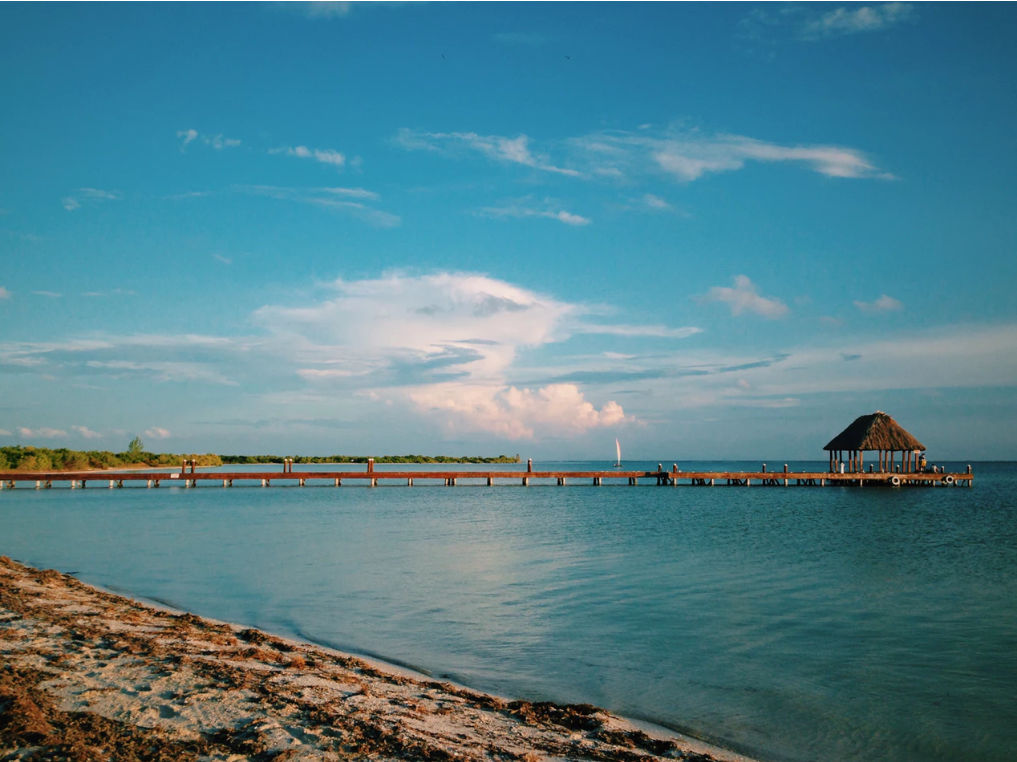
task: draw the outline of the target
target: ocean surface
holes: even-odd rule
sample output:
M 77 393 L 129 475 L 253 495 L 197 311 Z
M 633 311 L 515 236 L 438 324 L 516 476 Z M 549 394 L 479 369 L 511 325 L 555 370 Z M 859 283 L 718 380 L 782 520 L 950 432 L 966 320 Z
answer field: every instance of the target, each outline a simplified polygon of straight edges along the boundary
M 974 463 L 974 488 L 725 487 L 521 486 L 325 486 L 222 489 L 216 482 L 188 491 L 164 481 L 162 488 L 0 491 L 0 553 L 36 566 L 72 572 L 82 580 L 194 612 L 377 657 L 505 696 L 598 704 L 620 714 L 660 724 L 763 760 L 1012 760 L 1017 758 L 1017 463 Z M 758 463 L 682 463 L 680 469 L 757 469 Z M 535 468 L 609 469 L 609 463 L 536 463 Z M 825 469 L 825 463 L 790 463 L 792 470 Z M 625 464 L 634 468 L 656 468 L 655 462 Z

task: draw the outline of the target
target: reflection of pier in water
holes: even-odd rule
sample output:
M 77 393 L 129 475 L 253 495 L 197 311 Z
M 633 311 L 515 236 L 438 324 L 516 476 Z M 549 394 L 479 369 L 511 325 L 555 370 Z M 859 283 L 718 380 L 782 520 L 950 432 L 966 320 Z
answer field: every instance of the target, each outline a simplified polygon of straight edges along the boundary
M 292 462 L 283 463 L 281 471 L 223 472 L 196 472 L 193 461 L 186 464 L 180 472 L 153 471 L 13 472 L 0 475 L 0 488 L 12 489 L 20 483 L 34 483 L 35 488 L 51 488 L 54 482 L 66 482 L 73 488 L 85 488 L 89 482 L 119 487 L 131 482 L 143 483 L 150 488 L 160 487 L 164 482 L 171 486 L 196 487 L 201 483 L 230 488 L 235 482 L 253 482 L 267 488 L 274 482 L 303 487 L 309 484 L 338 487 L 351 484 L 374 487 L 381 483 L 412 485 L 416 484 L 473 485 L 477 486 L 551 484 L 562 486 L 582 483 L 598 486 L 615 484 L 669 486 L 762 486 L 777 487 L 800 486 L 972 486 L 973 474 L 970 465 L 964 473 L 893 472 L 793 472 L 785 464 L 782 471 L 770 472 L 764 463 L 760 471 L 682 471 L 674 463 L 669 471 L 658 465 L 658 470 L 564 471 L 534 471 L 530 460 L 525 471 L 411 471 L 407 470 L 377 471 L 372 458 L 364 471 L 294 471 Z

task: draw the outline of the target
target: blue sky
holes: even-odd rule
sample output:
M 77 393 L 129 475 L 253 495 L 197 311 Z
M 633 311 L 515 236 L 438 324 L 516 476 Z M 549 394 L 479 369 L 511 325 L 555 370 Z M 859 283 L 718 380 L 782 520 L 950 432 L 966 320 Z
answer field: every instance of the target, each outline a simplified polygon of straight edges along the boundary
M 934 458 L 1017 458 L 1017 264 L 1014 9 L 1011 5 L 837 4 L 203 4 L 5 4 L 0 15 L 0 443 L 118 449 L 139 433 L 151 450 L 302 453 L 518 453 L 539 458 L 610 457 L 616 435 L 632 458 L 821 457 L 821 446 L 859 414 L 885 409 L 923 441 Z

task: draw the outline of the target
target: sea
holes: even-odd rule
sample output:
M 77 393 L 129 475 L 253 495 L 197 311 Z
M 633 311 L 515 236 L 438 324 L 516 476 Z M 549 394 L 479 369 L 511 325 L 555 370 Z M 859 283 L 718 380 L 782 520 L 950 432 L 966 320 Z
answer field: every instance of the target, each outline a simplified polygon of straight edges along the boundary
M 763 761 L 878 760 L 915 762 L 1017 759 L 1017 463 L 974 463 L 974 487 L 661 487 L 640 483 L 495 485 L 460 480 L 459 485 L 293 486 L 238 481 L 228 490 L 215 480 L 190 490 L 166 479 L 160 487 L 61 489 L 0 491 L 0 552 L 28 564 L 72 573 L 85 582 L 203 615 L 378 658 L 506 697 L 594 704 L 630 718 L 654 723 Z M 679 462 L 681 470 L 757 470 L 755 462 Z M 544 462 L 533 469 L 612 469 L 609 462 Z M 827 469 L 824 462 L 789 462 L 791 471 Z M 627 469 L 656 469 L 657 461 L 625 463 Z M 297 466 L 305 470 L 333 470 L 337 466 Z M 968 463 L 946 463 L 951 470 L 963 471 Z

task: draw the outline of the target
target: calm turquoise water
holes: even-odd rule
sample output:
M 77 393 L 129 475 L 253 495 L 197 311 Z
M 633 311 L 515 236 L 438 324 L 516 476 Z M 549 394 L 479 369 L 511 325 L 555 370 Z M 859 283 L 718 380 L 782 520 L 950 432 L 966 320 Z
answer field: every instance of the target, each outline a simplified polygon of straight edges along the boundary
M 976 464 L 974 489 L 553 487 L 359 487 L 34 490 L 0 492 L 0 552 L 28 563 L 76 573 L 81 579 L 211 616 L 381 657 L 504 695 L 597 704 L 629 716 L 651 720 L 766 760 L 1006 760 L 1017 759 L 1017 464 Z M 759 464 L 678 464 L 684 469 Z M 557 467 L 594 468 L 607 464 L 553 464 Z

